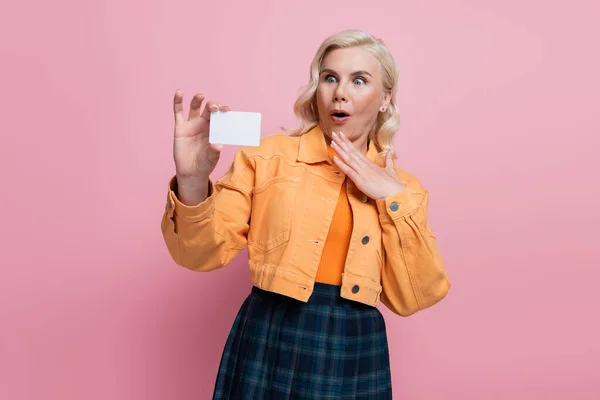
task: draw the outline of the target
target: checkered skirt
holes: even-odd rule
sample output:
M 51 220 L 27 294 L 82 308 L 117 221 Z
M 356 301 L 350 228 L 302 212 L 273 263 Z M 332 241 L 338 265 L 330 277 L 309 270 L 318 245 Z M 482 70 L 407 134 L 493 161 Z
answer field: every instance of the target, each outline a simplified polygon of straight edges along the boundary
M 226 343 L 216 381 L 213 399 L 226 400 L 240 399 L 265 400 L 294 399 L 363 399 L 375 400 L 392 398 L 388 345 L 384 320 L 377 308 L 354 302 L 340 297 L 340 287 L 316 282 L 314 292 L 307 303 L 253 287 L 252 291 L 240 308 Z

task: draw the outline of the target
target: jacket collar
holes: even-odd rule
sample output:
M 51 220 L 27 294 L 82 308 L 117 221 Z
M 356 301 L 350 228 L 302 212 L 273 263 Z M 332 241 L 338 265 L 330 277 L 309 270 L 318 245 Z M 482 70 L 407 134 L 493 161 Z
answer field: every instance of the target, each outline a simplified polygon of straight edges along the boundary
M 333 165 L 333 161 L 329 158 L 326 139 L 319 125 L 316 126 L 304 134 L 300 138 L 300 143 L 298 152 L 297 161 L 311 164 L 313 163 L 326 162 Z M 380 166 L 385 166 L 385 160 L 382 161 L 376 147 L 372 141 L 369 141 L 366 157 Z

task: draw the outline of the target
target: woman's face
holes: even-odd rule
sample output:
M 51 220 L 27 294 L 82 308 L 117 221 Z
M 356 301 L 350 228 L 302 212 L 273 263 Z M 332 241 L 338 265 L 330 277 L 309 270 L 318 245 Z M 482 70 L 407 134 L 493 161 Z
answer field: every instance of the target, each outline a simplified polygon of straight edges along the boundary
M 392 93 L 385 93 L 382 85 L 381 65 L 373 55 L 363 48 L 359 47 L 337 49 L 329 53 L 323 60 L 317 92 L 317 102 L 320 126 L 323 132 L 342 131 L 351 141 L 364 137 L 364 144 L 369 134 L 375 127 L 381 107 L 388 107 Z

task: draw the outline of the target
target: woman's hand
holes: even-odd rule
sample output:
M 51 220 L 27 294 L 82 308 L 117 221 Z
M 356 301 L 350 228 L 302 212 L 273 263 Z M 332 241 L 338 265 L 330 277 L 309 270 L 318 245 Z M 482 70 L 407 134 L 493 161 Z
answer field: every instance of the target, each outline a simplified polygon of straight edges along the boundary
M 386 156 L 386 166 L 382 167 L 371 161 L 357 149 L 355 145 L 344 136 L 343 133 L 337 134 L 333 131 L 331 145 L 339 156 L 334 156 L 334 161 L 339 167 L 354 183 L 364 194 L 375 200 L 382 199 L 398 193 L 404 190 L 404 186 L 396 173 L 392 157 L 392 151 L 389 151 Z
M 184 119 L 183 110 L 183 93 L 177 89 L 174 98 L 174 111 L 175 121 L 173 155 L 178 179 L 193 179 L 198 178 L 207 179 L 215 168 L 219 159 L 222 145 L 213 144 L 209 143 L 210 111 L 229 111 L 229 106 L 220 106 L 213 101 L 209 101 L 201 113 L 200 109 L 206 97 L 202 94 L 197 94 L 192 98 L 188 118 Z

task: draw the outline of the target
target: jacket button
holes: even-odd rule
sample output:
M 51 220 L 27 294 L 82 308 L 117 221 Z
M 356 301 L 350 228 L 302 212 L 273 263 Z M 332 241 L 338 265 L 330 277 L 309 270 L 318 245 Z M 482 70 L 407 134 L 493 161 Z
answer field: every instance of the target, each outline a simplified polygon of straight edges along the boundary
M 354 285 L 352 288 L 352 293 L 356 294 L 357 293 L 359 292 L 360 288 L 358 285 Z
M 395 212 L 396 211 L 397 211 L 399 207 L 397 203 L 396 202 L 392 202 L 390 205 L 390 209 Z
M 363 194 L 361 198 L 361 200 L 363 203 L 367 203 L 368 202 L 368 198 L 367 196 Z
M 366 244 L 365 245 L 369 242 L 370 238 L 368 236 L 364 236 L 362 239 L 362 244 Z

